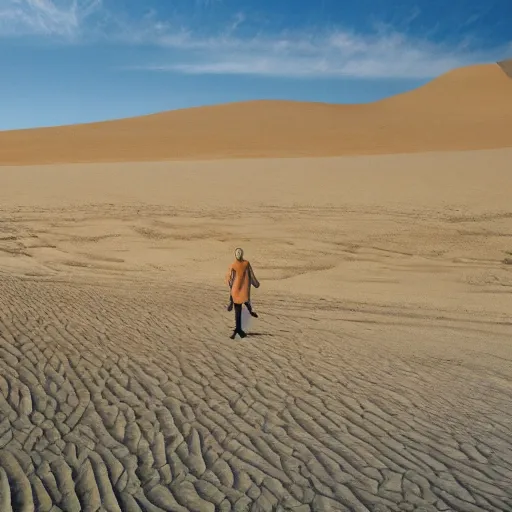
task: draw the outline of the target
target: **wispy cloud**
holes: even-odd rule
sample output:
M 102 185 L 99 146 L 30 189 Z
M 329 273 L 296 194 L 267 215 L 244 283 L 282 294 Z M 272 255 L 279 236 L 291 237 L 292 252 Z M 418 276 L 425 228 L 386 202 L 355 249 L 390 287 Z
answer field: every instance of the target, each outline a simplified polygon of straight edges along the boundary
M 111 12 L 101 0 L 0 0 L 0 36 L 35 35 L 77 41 L 97 41 L 101 40 L 134 45 L 142 44 L 155 46 L 155 61 L 141 65 L 134 64 L 130 69 L 191 74 L 220 74 L 286 77 L 309 77 L 405 78 L 424 79 L 433 77 L 453 68 L 477 62 L 485 62 L 507 57 L 512 46 L 480 51 L 478 46 L 466 38 L 457 45 L 436 42 L 423 38 L 414 38 L 399 32 L 388 26 L 379 25 L 371 35 L 340 28 L 294 32 L 248 34 L 246 27 L 255 28 L 242 12 L 237 13 L 213 35 L 195 32 L 183 26 L 175 26 L 170 20 L 160 19 L 156 11 L 148 10 L 146 16 L 135 21 L 124 13 Z M 222 0 L 195 0 L 198 5 L 210 6 Z M 419 15 L 419 10 L 411 13 L 411 20 Z
M 58 2 L 50 0 L 0 0 L 0 36 L 23 36 L 30 35 L 76 37 L 83 27 L 86 19 L 101 8 L 101 0 L 65 0 Z
M 247 38 L 221 35 L 217 37 L 201 38 L 185 32 L 159 37 L 157 43 L 170 49 L 179 50 L 171 62 L 153 63 L 138 69 L 178 72 L 189 74 L 229 74 L 260 75 L 280 77 L 307 77 L 407 78 L 420 79 L 433 77 L 456 67 L 478 62 L 494 61 L 508 50 L 501 47 L 485 51 L 474 50 L 467 40 L 454 46 L 417 39 L 391 31 L 382 31 L 364 35 L 345 30 L 335 30 L 321 34 L 315 33 L 285 34 Z

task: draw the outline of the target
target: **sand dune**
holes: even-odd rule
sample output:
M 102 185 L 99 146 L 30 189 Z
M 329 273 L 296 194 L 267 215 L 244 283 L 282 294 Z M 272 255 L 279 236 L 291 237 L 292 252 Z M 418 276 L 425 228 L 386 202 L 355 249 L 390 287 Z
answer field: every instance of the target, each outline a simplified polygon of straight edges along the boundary
M 499 62 L 499 64 L 500 66 L 507 75 L 512 78 L 512 59 L 508 59 L 510 60 L 507 60 Z
M 358 105 L 336 105 L 275 101 L 260 101 L 190 109 L 103 123 L 0 133 L 0 165 L 78 162 L 149 161 L 176 159 L 325 156 L 501 148 L 512 146 L 512 82 L 504 72 L 509 66 L 493 64 L 457 69 L 416 90 L 375 103 Z
M 0 168 L 0 511 L 214 512 L 219 511 L 502 512 L 512 510 L 512 344 L 512 264 L 512 213 L 510 199 L 512 149 L 484 151 L 312 159 L 110 164 Z M 244 341 L 229 340 L 233 319 L 225 310 L 224 274 L 237 244 L 244 247 L 262 284 L 251 298 L 261 318 L 254 320 Z M 246 176 L 251 178 L 251 195 L 246 193 Z

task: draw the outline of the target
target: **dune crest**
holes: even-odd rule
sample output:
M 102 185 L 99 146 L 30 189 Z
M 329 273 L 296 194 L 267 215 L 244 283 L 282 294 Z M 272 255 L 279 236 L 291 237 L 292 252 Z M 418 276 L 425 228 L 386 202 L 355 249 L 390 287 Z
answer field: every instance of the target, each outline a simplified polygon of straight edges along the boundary
M 14 131 L 0 133 L 0 165 L 21 165 L 84 162 L 110 162 L 273 157 L 330 156 L 403 153 L 512 147 L 512 82 L 506 77 L 511 65 L 502 63 L 467 67 L 454 70 L 415 90 L 370 104 L 344 105 L 281 101 L 256 101 L 179 110 L 121 120 L 70 126 Z

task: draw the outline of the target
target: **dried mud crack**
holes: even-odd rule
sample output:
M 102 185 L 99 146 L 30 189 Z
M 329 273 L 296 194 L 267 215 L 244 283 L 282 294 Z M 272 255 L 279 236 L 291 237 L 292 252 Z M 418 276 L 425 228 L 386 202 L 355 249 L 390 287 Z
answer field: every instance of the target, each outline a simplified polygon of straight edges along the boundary
M 262 304 L 258 335 L 233 343 L 228 338 L 231 319 L 220 311 L 224 297 L 208 289 L 199 301 L 190 296 L 186 286 L 102 285 L 20 279 L 2 276 L 0 288 L 0 511 L 72 512 L 77 511 L 301 511 L 512 511 L 512 412 L 510 406 L 511 378 L 467 365 L 467 361 L 435 360 L 365 342 L 361 325 L 314 320 L 315 305 L 289 301 Z M 319 315 L 324 319 L 337 310 L 327 304 Z M 378 329 L 400 329 L 381 324 Z

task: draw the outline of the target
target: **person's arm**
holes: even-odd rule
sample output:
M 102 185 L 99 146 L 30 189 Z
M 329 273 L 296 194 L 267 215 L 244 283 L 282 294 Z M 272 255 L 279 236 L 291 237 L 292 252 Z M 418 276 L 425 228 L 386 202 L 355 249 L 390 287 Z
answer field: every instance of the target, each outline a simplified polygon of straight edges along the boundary
M 230 266 L 230 267 L 226 276 L 226 282 L 228 285 L 231 290 L 234 281 L 235 273 L 234 269 Z
M 251 284 L 256 288 L 259 288 L 260 284 L 255 275 L 251 265 L 249 263 L 249 272 Z

